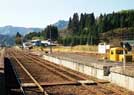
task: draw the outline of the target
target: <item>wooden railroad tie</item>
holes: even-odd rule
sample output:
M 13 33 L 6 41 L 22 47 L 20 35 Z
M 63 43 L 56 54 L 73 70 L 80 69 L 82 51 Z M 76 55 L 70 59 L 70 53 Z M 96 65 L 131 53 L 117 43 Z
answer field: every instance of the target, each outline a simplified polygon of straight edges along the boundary
M 80 81 L 72 82 L 60 82 L 52 83 L 40 82 L 39 84 L 42 86 L 52 86 L 65 85 L 84 85 L 82 84 L 87 85 L 96 85 L 97 83 L 93 81 L 87 80 L 78 80 Z M 31 87 L 36 87 L 38 86 L 34 83 L 22 83 L 22 85 L 21 83 L 22 87 L 27 88 L 31 88 L 29 87 L 33 88 Z

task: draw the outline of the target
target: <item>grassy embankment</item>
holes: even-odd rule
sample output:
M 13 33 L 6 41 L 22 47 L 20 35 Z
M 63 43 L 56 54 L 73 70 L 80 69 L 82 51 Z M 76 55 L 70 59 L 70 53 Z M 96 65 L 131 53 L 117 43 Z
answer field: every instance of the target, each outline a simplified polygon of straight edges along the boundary
M 77 52 L 82 53 L 93 54 L 93 55 L 98 57 L 98 58 L 102 60 L 102 58 L 103 60 L 105 55 L 103 54 L 97 54 L 98 50 L 98 46 L 93 46 L 89 45 L 91 46 L 85 45 L 79 45 L 77 46 L 72 47 L 70 46 L 56 46 L 52 47 L 52 51 L 55 52 Z M 34 51 L 45 51 L 43 52 L 48 51 L 49 53 L 50 49 L 49 47 L 45 48 L 37 47 L 35 47 L 31 50 Z M 133 62 L 134 60 L 134 52 L 132 51 L 131 53 L 133 57 Z
M 90 46 L 86 45 L 80 45 L 76 46 L 72 46 L 74 47 L 68 46 L 53 46 L 52 49 L 54 52 L 83 52 L 88 53 L 93 52 L 97 52 L 97 46 L 93 46 L 89 45 Z M 48 51 L 51 49 L 48 47 L 44 48 L 40 47 L 35 47 L 31 50 L 42 51 Z

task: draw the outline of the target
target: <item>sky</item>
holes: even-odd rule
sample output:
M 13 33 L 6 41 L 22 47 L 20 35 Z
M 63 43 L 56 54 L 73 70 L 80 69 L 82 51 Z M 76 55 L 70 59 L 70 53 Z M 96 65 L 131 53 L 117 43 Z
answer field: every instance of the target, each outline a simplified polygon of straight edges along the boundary
M 52 24 L 58 21 L 59 20 L 68 20 L 71 15 L 72 17 L 75 12 L 79 13 L 90 13 L 94 12 L 95 16 L 99 16 L 101 12 L 102 13 L 107 13 L 116 12 L 121 10 L 134 9 L 134 0 L 0 0 L 0 27 L 3 26 L 9 25 L 25 27 L 37 27 L 42 28 L 46 27 L 46 25 Z

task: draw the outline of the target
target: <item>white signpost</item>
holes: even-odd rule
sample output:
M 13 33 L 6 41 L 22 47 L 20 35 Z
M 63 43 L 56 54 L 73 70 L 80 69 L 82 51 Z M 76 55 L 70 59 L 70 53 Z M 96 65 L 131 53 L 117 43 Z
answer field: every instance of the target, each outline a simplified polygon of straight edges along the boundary
M 99 43 L 98 48 L 98 53 L 102 54 L 106 54 L 106 50 L 109 49 L 110 49 L 110 45 L 106 45 L 106 43 Z

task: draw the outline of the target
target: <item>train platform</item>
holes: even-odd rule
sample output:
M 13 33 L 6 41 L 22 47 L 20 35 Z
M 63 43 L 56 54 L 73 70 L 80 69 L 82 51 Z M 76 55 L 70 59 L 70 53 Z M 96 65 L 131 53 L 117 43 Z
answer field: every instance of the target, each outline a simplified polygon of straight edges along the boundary
M 42 56 L 42 58 L 49 61 L 54 63 L 59 64 L 68 68 L 70 68 L 77 71 L 85 74 L 91 76 L 95 77 L 99 79 L 105 80 L 115 84 L 126 89 L 128 89 L 132 91 L 134 91 L 134 63 L 126 63 L 125 65 L 125 69 L 123 63 L 117 62 L 112 62 L 105 60 L 98 60 L 100 59 L 96 57 L 98 56 L 93 54 L 77 53 L 73 53 L 57 52 L 53 52 L 52 54 L 41 52 L 31 52 L 35 55 L 38 56 Z
M 124 64 L 123 63 L 119 62 L 112 62 L 105 60 L 99 60 L 96 56 L 88 54 L 71 53 L 65 53 L 57 52 L 55 53 L 49 54 L 49 56 L 51 56 L 62 59 L 66 60 L 71 61 L 82 64 L 93 67 L 97 68 L 102 69 L 105 67 L 109 67 L 112 69 L 109 69 L 113 72 L 125 75 L 134 77 L 134 68 L 133 70 L 134 66 L 134 63 L 126 63 L 125 66 L 126 65 L 124 69 Z
M 124 67 L 125 66 L 113 67 L 111 68 L 111 72 L 119 73 L 120 74 L 132 77 L 134 77 L 134 64 L 130 64 L 132 65 L 128 65 Z
M 83 53 L 76 53 L 72 52 L 74 53 L 67 52 L 69 53 L 65 52 L 53 52 L 52 54 L 48 53 L 46 54 L 45 52 L 41 52 L 37 51 L 39 52 L 32 52 L 32 54 L 39 56 L 46 55 L 57 58 L 58 59 L 65 60 L 78 63 L 83 64 L 88 66 L 93 67 L 100 69 L 105 69 L 103 68 L 108 67 L 112 68 L 110 70 L 113 72 L 126 75 L 129 76 L 133 76 L 134 78 L 134 68 L 133 70 L 134 66 L 134 63 L 126 63 L 125 70 L 124 67 L 123 63 L 119 62 L 113 62 L 105 60 L 101 60 L 96 56 L 98 55 Z

